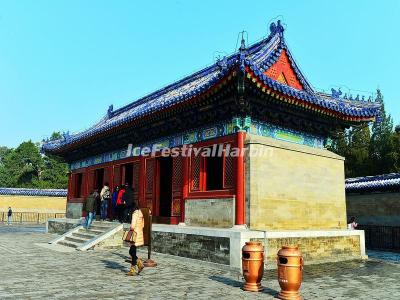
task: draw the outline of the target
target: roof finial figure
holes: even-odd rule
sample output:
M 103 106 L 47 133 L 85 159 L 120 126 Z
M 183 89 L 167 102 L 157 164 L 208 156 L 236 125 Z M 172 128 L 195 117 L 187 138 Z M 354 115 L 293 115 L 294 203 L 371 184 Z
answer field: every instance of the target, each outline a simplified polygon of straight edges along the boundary
M 241 41 L 241 45 L 239 49 L 239 63 L 240 69 L 243 73 L 245 70 L 245 61 L 247 53 L 245 41 L 244 37 L 244 33 L 247 31 L 242 31 L 241 34 L 242 36 Z
M 216 63 L 220 69 L 222 71 L 226 70 L 226 69 L 228 66 L 228 61 L 226 56 L 225 55 L 222 59 L 218 56 L 217 58 L 217 62 Z
M 63 138 L 67 143 L 70 139 L 70 135 L 69 131 L 65 132 L 62 133 Z
M 337 98 L 339 98 L 342 93 L 339 87 L 339 90 L 335 90 L 334 88 L 331 88 L 332 97 Z
M 284 27 L 281 24 L 281 20 L 278 20 L 276 24 L 273 21 L 270 25 L 270 33 L 273 34 L 277 34 L 277 33 L 281 35 L 282 35 L 284 31 Z
M 108 109 L 107 114 L 108 118 L 111 118 L 112 116 L 113 109 L 113 105 L 110 105 Z
M 241 34 L 241 42 L 240 51 L 244 51 L 246 48 L 244 36 L 244 32 L 246 31 L 242 31 Z

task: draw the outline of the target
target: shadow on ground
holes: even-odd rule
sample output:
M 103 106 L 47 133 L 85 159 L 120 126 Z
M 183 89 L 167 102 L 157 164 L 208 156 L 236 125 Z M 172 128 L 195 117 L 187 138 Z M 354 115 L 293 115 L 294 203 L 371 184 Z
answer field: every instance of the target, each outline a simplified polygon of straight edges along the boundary
M 127 266 L 122 265 L 119 263 L 114 261 L 108 260 L 101 260 L 102 263 L 104 263 L 105 267 L 110 269 L 119 270 L 125 273 L 127 268 L 125 267 Z
M 229 286 L 237 288 L 241 288 L 243 284 L 243 282 L 220 276 L 212 275 L 214 276 L 210 276 L 209 279 L 225 284 Z M 275 297 L 278 293 L 278 291 L 265 287 L 264 288 L 262 291 L 262 293 L 270 295 Z

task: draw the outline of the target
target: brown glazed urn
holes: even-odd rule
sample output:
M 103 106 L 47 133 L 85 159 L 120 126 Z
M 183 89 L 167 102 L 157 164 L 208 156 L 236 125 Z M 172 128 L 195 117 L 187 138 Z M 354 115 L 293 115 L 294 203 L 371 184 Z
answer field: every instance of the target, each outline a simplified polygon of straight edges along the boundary
M 260 242 L 246 242 L 242 249 L 242 267 L 243 275 L 245 282 L 243 286 L 243 290 L 248 291 L 258 292 L 262 290 L 261 281 L 263 276 L 264 268 L 264 248 Z
M 300 295 L 299 290 L 302 280 L 303 260 L 302 255 L 297 246 L 283 246 L 278 252 L 277 256 L 278 274 L 278 280 L 281 290 L 278 295 L 278 299 L 290 300 L 294 300 L 303 299 Z

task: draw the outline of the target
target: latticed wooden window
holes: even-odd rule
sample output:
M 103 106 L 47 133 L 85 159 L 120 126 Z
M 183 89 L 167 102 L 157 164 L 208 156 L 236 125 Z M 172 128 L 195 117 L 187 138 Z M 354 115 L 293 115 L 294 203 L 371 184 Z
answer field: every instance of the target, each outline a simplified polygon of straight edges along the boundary
M 135 162 L 134 164 L 133 162 L 133 180 L 132 187 L 134 191 L 134 200 L 137 201 L 139 200 L 139 180 L 140 170 L 140 166 L 139 162 Z
M 138 162 L 134 162 L 136 163 L 133 163 L 133 179 L 132 186 L 134 190 L 138 190 L 139 186 L 139 182 L 140 166 Z
M 183 158 L 182 156 L 178 156 L 174 158 L 173 159 L 173 168 L 172 181 L 173 187 L 172 185 L 173 191 L 180 191 L 182 187 L 183 173 Z
M 201 156 L 193 156 L 191 162 L 191 175 L 192 183 L 191 190 L 196 191 L 200 190 L 200 183 L 201 163 Z
M 183 173 L 183 158 L 182 156 L 178 156 L 173 158 L 172 177 L 172 205 L 171 210 L 172 216 L 180 216 L 181 212 L 181 207 L 182 195 Z
M 224 188 L 233 188 L 234 186 L 234 157 L 227 155 L 226 157 L 225 155 L 224 181 Z
M 155 165 L 154 167 L 155 162 L 154 159 L 148 159 L 146 165 L 146 191 L 147 193 L 151 193 L 153 192 L 153 188 L 154 170 Z
M 154 185 L 155 165 L 155 159 L 153 158 L 148 158 L 150 159 L 146 159 L 146 173 L 145 178 L 146 182 L 145 193 L 145 202 L 147 207 L 151 209 L 153 205 L 154 193 Z

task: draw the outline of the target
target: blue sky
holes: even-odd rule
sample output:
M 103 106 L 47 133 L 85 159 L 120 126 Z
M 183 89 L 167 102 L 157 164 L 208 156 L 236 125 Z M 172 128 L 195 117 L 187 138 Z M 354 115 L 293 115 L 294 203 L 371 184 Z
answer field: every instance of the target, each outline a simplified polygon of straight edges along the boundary
M 333 87 L 341 86 L 345 92 L 349 87 L 353 94 L 362 93 L 368 95 L 379 86 L 385 97 L 386 107 L 393 117 L 396 124 L 400 123 L 399 87 L 400 53 L 400 1 L 214 1 L 86 1 L 66 0 L 50 1 L 32 0 L 8 1 L 0 0 L 0 145 L 14 147 L 26 140 L 39 141 L 51 135 L 53 131 L 78 131 L 89 127 L 105 114 L 110 103 L 117 108 L 212 63 L 218 52 L 230 53 L 235 50 L 238 33 L 243 30 L 247 30 L 250 43 L 265 37 L 269 31 L 269 23 L 280 16 L 286 27 L 285 36 L 294 57 L 313 86 L 328 91 Z

